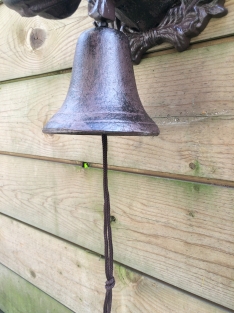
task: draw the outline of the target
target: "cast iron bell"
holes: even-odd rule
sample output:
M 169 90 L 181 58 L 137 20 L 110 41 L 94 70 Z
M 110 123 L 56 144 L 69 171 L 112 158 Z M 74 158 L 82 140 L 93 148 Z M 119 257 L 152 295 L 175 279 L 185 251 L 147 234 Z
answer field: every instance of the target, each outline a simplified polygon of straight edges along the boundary
M 103 153 L 103 179 L 104 201 L 104 246 L 106 282 L 106 294 L 104 304 L 103 313 L 110 313 L 112 305 L 112 290 L 115 285 L 115 279 L 113 275 L 113 252 L 112 235 L 110 213 L 110 203 L 108 187 L 108 175 L 107 152 L 108 148 L 107 135 L 124 135 L 128 136 L 149 135 L 154 136 L 159 134 L 159 129 L 150 117 L 146 113 L 142 105 L 138 94 L 131 60 L 129 43 L 127 38 L 122 32 L 105 27 L 99 27 L 85 32 L 80 36 L 75 54 L 72 77 L 68 93 L 64 103 L 60 110 L 56 113 L 46 125 L 43 130 L 44 133 L 57 134 L 96 135 L 102 135 Z
M 143 107 L 138 94 L 131 60 L 129 44 L 127 37 L 121 32 L 107 27 L 97 27 L 83 33 L 78 40 L 73 67 L 72 77 L 68 93 L 64 103 L 60 110 L 56 113 L 46 125 L 43 130 L 44 133 L 55 134 L 105 135 L 138 136 L 154 136 L 159 134 L 159 129 L 150 117 L 148 116 Z

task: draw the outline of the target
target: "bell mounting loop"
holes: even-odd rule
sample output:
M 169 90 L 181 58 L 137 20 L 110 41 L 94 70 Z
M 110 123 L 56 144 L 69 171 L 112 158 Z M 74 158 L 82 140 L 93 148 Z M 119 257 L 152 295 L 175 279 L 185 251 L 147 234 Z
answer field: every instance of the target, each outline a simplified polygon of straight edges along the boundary
M 88 11 L 89 16 L 93 18 L 96 22 L 98 26 L 105 26 L 101 24 L 104 22 L 114 22 L 115 20 L 115 6 L 113 2 L 113 0 L 89 0 Z

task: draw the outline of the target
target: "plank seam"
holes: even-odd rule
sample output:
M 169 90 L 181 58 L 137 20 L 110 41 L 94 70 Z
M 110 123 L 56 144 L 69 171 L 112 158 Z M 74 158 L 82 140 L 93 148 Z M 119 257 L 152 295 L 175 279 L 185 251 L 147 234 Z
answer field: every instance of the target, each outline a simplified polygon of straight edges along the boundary
M 32 286 L 36 288 L 45 294 L 49 297 L 54 300 L 62 306 L 66 308 L 72 312 L 72 313 L 76 313 L 74 311 L 69 308 L 64 304 L 59 301 L 53 297 L 37 286 L 33 284 L 29 281 L 10 268 L 4 264 L 0 262 L 0 265 L 6 269 L 10 271 L 28 283 Z M 2 312 L 0 309 L 0 313 Z M 26 312 L 29 313 L 31 312 Z
M 148 176 L 158 178 L 162 178 L 180 181 L 184 181 L 193 183 L 197 183 L 217 186 L 230 188 L 234 188 L 234 181 L 225 180 L 219 179 L 215 179 L 202 177 L 188 176 L 180 174 L 171 173 L 154 171 L 150 170 L 146 170 L 131 168 L 127 168 L 118 166 L 108 165 L 108 169 L 112 171 L 121 172 L 138 175 Z M 24 158 L 33 159 L 40 161 L 45 161 L 65 164 L 78 166 L 82 167 L 84 163 L 87 163 L 89 168 L 99 169 L 103 168 L 102 164 L 83 161 L 69 160 L 42 156 L 32 155 L 23 154 L 4 151 L 0 151 L 0 155 Z
M 131 271 L 135 273 L 150 279 L 156 282 L 158 282 L 175 290 L 177 290 L 186 294 L 201 301 L 203 301 L 216 306 L 218 308 L 228 310 L 227 312 L 234 313 L 234 310 L 233 310 L 221 305 L 202 297 L 196 295 L 190 292 L 173 285 L 170 284 L 164 281 L 158 279 L 138 270 L 131 267 L 123 263 L 117 262 L 119 261 L 114 261 L 115 264 L 125 267 L 126 269 Z M 61 237 L 59 237 L 51 233 L 32 225 L 28 224 L 25 222 L 17 219 L 1 212 L 0 211 L 0 215 L 4 216 L 24 225 L 51 236 L 57 239 L 81 249 L 100 258 L 104 259 L 104 255 L 100 254 L 96 252 L 79 245 L 69 241 Z M 43 292 L 45 293 L 45 292 L 30 282 L 29 283 L 39 289 Z M 1 264 L 7 268 L 5 264 L 0 263 Z M 21 277 L 19 274 L 13 271 L 16 274 Z M 55 300 L 60 303 L 56 298 Z M 23 279 L 27 281 L 26 279 L 22 277 Z M 54 298 L 49 295 L 50 297 L 54 299 Z M 62 302 L 61 304 L 65 306 Z M 67 309 L 71 310 L 70 308 Z M 12 271 L 10 268 L 9 269 Z
M 209 39 L 199 41 L 192 43 L 190 43 L 190 45 L 188 49 L 185 50 L 187 51 L 202 48 L 208 47 L 216 45 L 223 44 L 231 42 L 233 42 L 234 38 L 234 32 L 233 34 L 229 34 L 225 36 L 221 37 L 216 37 Z M 143 59 L 156 57 L 158 56 L 170 54 L 175 53 L 181 53 L 186 51 L 179 52 L 172 46 L 170 46 L 168 47 L 163 48 L 165 49 L 153 51 L 155 50 L 153 50 L 149 51 L 144 54 Z
M 3 81 L 0 81 L 0 85 L 3 85 L 18 82 L 31 80 L 41 78 L 47 77 L 60 75 L 64 74 L 71 73 L 72 69 L 73 68 L 66 68 L 68 69 L 64 69 L 50 72 L 46 73 L 39 74 L 30 76 L 23 77 L 12 79 L 7 80 Z
M 6 80 L 0 81 L 0 85 L 8 84 L 17 82 L 30 80 L 40 78 L 53 76 L 60 75 L 68 73 L 71 73 L 72 69 L 73 68 L 67 68 L 59 70 L 45 73 L 35 75 L 22 77 Z M 234 40 L 234 33 L 223 37 L 218 37 L 214 38 L 193 43 L 191 43 L 189 48 L 187 50 L 197 49 L 210 46 L 227 43 L 228 42 L 233 42 Z M 162 49 L 164 50 L 150 51 L 144 54 L 143 59 L 156 57 L 158 56 L 167 54 L 178 53 L 178 52 L 173 46 Z

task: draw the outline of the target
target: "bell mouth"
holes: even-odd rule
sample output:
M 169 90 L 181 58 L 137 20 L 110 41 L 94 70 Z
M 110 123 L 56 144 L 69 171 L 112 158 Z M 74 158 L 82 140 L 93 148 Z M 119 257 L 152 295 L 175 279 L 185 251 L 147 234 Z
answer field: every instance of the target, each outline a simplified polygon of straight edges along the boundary
M 98 135 L 119 136 L 158 136 L 160 133 L 160 131 L 152 133 L 134 132 L 119 132 L 113 131 L 115 132 L 107 131 L 89 131 L 91 132 L 83 131 L 74 131 L 64 130 L 60 130 L 58 129 L 55 133 L 54 131 L 49 129 L 45 130 L 43 128 L 43 133 L 48 134 L 57 134 L 76 135 L 85 135 L 96 136 Z
M 100 135 L 105 134 L 111 136 L 155 136 L 159 135 L 159 128 L 143 109 L 139 112 L 122 112 L 116 111 L 108 112 L 90 112 L 84 113 L 64 112 L 62 107 L 48 122 L 43 129 L 43 132 L 49 134 L 62 134 L 85 135 Z
M 48 134 L 56 134 L 79 135 L 98 135 L 119 136 L 158 136 L 160 132 L 158 127 L 154 124 L 143 123 L 139 123 L 131 125 L 126 123 L 117 122 L 111 125 L 115 128 L 111 130 L 110 124 L 105 122 L 98 122 L 90 124 L 88 123 L 85 125 L 79 125 L 82 127 L 75 127 L 73 126 L 71 130 L 71 128 L 51 127 L 50 122 L 42 129 L 43 133 Z

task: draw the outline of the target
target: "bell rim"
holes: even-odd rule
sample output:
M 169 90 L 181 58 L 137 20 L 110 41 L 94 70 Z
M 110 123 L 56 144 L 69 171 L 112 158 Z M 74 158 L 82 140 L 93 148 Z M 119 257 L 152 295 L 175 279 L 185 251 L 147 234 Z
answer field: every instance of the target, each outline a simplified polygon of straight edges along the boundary
M 42 131 L 45 134 L 49 134 L 53 135 L 57 134 L 64 135 L 84 135 L 99 136 L 103 135 L 114 136 L 157 136 L 160 134 L 160 130 L 148 132 L 138 131 L 131 131 L 133 132 L 127 131 L 115 131 L 93 130 L 87 131 L 64 129 L 59 129 L 43 128 Z

